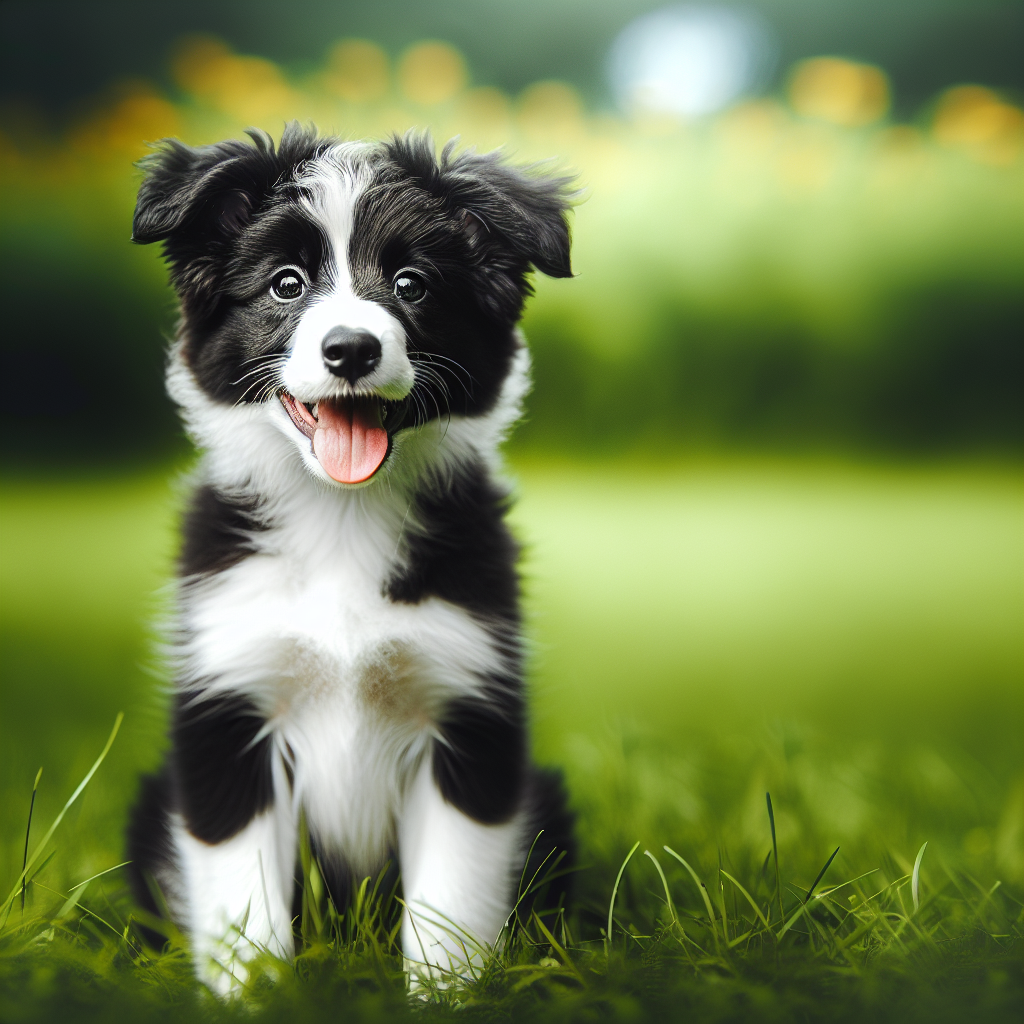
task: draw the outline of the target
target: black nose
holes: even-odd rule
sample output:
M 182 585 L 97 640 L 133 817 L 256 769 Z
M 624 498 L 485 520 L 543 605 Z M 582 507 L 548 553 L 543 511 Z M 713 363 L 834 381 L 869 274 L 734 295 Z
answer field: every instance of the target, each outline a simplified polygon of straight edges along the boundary
M 347 379 L 351 383 L 372 372 L 379 365 L 382 355 L 381 345 L 378 338 L 366 331 L 353 330 L 342 326 L 338 326 L 331 329 L 325 336 L 322 343 L 322 353 L 325 365 L 333 375 Z

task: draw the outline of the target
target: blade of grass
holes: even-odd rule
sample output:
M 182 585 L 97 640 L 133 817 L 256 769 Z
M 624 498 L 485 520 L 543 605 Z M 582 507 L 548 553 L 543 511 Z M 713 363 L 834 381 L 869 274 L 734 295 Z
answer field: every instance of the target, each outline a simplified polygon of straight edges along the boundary
M 517 907 L 525 895 L 524 886 L 527 871 L 529 863 L 537 843 L 543 834 L 544 830 L 540 829 L 537 833 L 532 842 L 526 857 L 524 861 L 520 880 L 516 905 Z M 534 878 L 537 876 L 535 872 Z
M 3 905 L 5 909 L 16 897 L 24 880 L 68 811 L 91 780 L 109 752 L 118 732 L 124 717 L 123 712 L 119 712 L 111 732 L 102 751 L 84 778 L 68 800 L 50 827 L 42 840 L 36 847 L 17 880 L 14 888 L 5 900 Z
M 38 770 L 32 788 L 25 838 L 23 854 L 22 875 L 20 902 L 20 908 L 23 915 L 25 909 L 26 891 L 26 883 L 25 879 L 31 827 L 37 792 L 43 769 L 42 765 Z
M 823 867 L 819 872 L 808 891 L 803 901 L 805 905 L 811 898 L 815 889 L 839 852 L 840 847 L 837 847 L 828 859 Z
M 789 920 L 784 922 L 783 926 L 777 934 L 779 941 L 803 915 L 808 908 L 810 900 L 817 885 L 826 872 L 841 848 L 837 847 L 833 852 L 815 879 L 796 912 L 791 916 Z
M 775 935 L 779 941 L 803 915 L 808 908 L 808 904 L 804 902 L 799 907 L 784 924 L 780 931 Z
M 605 937 L 606 955 L 610 950 L 610 946 L 612 931 L 614 906 L 618 890 L 624 871 L 630 860 L 640 845 L 640 841 L 637 840 L 627 855 L 619 869 L 610 898 L 607 920 L 607 928 Z
M 30 884 L 39 877 L 56 855 L 57 850 L 52 850 L 28 875 L 25 881 Z
M 718 869 L 717 892 L 719 899 L 719 907 L 724 941 L 730 946 L 729 937 L 728 920 L 725 899 L 724 887 L 721 876 L 722 870 L 722 864 L 721 849 L 718 850 Z
M 678 853 L 667 846 L 663 846 L 664 850 L 679 861 L 690 874 L 698 888 L 703 899 L 709 919 L 716 947 L 720 953 L 718 930 L 713 908 L 706 888 L 692 867 Z
M 80 899 L 84 894 L 88 885 L 88 880 L 71 891 L 71 893 L 53 919 L 55 921 L 63 920 L 74 908 Z
M 547 861 L 555 854 L 555 850 L 551 849 L 537 868 L 525 890 L 522 889 L 522 885 L 525 880 L 525 865 L 520 884 L 520 893 L 503 926 L 507 928 L 513 918 L 518 919 L 519 907 L 532 891 L 539 875 Z M 565 851 L 560 851 L 550 869 L 552 872 L 565 855 Z M 551 875 L 546 873 L 540 884 L 550 880 Z M 533 846 L 530 847 L 532 854 Z M 538 833 L 538 837 L 543 833 Z
M 93 911 L 78 902 L 85 890 L 80 890 L 77 895 L 70 898 L 70 906 L 66 902 L 60 913 L 62 917 L 66 912 L 70 912 L 77 904 L 79 910 L 98 921 L 117 937 L 121 938 L 121 933 L 112 925 Z M 54 895 L 61 896 L 62 894 L 55 890 L 45 886 L 39 886 Z
M 875 868 L 865 872 L 861 875 L 834 886 L 824 891 L 822 896 L 829 896 L 848 885 L 853 884 L 870 875 L 878 872 L 881 868 Z
M 785 922 L 785 914 L 783 908 L 781 878 L 778 854 L 775 820 L 772 802 L 769 792 L 766 791 L 766 801 L 769 818 L 772 841 L 772 849 L 774 857 L 776 880 L 776 887 L 779 905 L 780 915 L 780 922 Z
M 538 915 L 535 910 L 532 915 L 535 922 L 565 965 L 568 970 L 572 972 L 575 977 L 582 982 L 583 978 L 574 964 L 569 957 L 566 950 L 557 941 Z
M 746 899 L 766 929 L 770 929 L 768 922 L 764 915 L 752 897 L 740 882 L 723 869 L 721 873 L 737 887 L 741 893 Z
M 927 840 L 919 850 L 915 860 L 912 875 L 912 899 L 915 914 L 920 910 L 920 870 L 924 854 L 928 845 Z
M 73 886 L 67 891 L 72 892 L 81 887 L 85 886 L 95 879 L 119 869 L 133 862 L 129 860 L 108 868 Z
M 666 877 L 660 864 L 654 856 L 649 850 L 645 850 L 644 855 L 648 857 L 654 864 L 661 880 L 673 926 L 678 925 L 678 920 L 670 893 Z

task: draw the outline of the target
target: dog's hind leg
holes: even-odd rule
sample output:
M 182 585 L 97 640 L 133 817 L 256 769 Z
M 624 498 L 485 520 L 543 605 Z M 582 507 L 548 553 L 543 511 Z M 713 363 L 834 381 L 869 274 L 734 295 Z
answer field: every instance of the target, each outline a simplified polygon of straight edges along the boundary
M 519 882 L 518 907 L 521 917 L 528 918 L 533 909 L 543 916 L 554 916 L 560 909 L 566 909 L 576 862 L 575 816 L 569 808 L 566 791 L 560 771 L 532 766 L 527 777 L 524 807 L 526 813 L 525 836 L 527 848 Z
M 148 916 L 155 928 L 144 924 L 138 927 L 144 940 L 155 949 L 162 949 L 167 937 L 156 920 L 167 915 L 178 888 L 178 872 L 171 831 L 172 797 L 169 771 L 166 765 L 160 772 L 143 778 L 138 796 L 130 814 L 126 847 L 129 880 L 136 902 Z

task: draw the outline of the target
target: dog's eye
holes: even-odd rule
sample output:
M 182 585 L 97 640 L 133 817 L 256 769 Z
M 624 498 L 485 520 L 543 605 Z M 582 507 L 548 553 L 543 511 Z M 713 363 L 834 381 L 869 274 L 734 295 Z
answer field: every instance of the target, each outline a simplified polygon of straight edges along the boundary
M 407 272 L 401 272 L 394 281 L 394 292 L 396 296 L 406 302 L 415 303 L 422 299 L 426 293 L 426 286 L 422 279 L 417 275 Z
M 305 290 L 305 283 L 296 271 L 288 269 L 281 271 L 273 277 L 271 284 L 271 295 L 280 302 L 290 302 L 300 297 Z

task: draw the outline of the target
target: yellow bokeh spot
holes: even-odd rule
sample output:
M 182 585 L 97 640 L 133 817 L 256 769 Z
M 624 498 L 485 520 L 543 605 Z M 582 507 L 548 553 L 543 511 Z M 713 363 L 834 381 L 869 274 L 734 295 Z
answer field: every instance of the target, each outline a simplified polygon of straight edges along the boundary
M 741 104 L 724 113 L 718 123 L 718 134 L 729 147 L 741 154 L 760 154 L 770 151 L 778 144 L 783 132 L 789 123 L 789 118 L 777 102 L 770 100 L 758 100 Z
M 324 82 L 330 92 L 349 102 L 367 102 L 379 99 L 387 93 L 389 85 L 389 64 L 387 56 L 380 47 L 369 41 L 354 39 L 345 39 L 336 44 L 329 53 Z
M 401 90 L 407 98 L 418 104 L 431 105 L 443 102 L 452 98 L 463 89 L 467 82 L 467 73 L 465 63 L 460 53 L 450 45 L 440 42 L 428 41 L 416 44 L 406 51 L 399 62 L 398 77 Z
M 779 179 L 789 193 L 813 194 L 821 191 L 830 183 L 836 170 L 839 153 L 839 143 L 833 134 L 819 126 L 804 125 L 793 127 L 777 157 Z
M 469 143 L 479 148 L 496 147 L 508 142 L 511 120 L 510 107 L 507 97 L 498 89 L 491 87 L 482 87 L 469 90 L 460 97 L 455 112 L 456 125 L 460 134 L 465 134 Z
M 995 163 L 1011 163 L 1024 146 L 1024 113 L 1018 108 L 1004 102 L 991 90 L 978 86 L 961 86 L 950 89 L 942 96 L 937 107 L 932 128 L 935 139 L 945 145 L 966 147 L 973 150 L 981 157 Z
M 80 124 L 72 135 L 72 143 L 76 149 L 100 156 L 110 155 L 121 160 L 126 153 L 137 158 L 147 153 L 146 143 L 180 133 L 180 119 L 177 111 L 171 103 L 158 95 L 146 84 L 130 85 L 122 96 L 111 107 Z
M 524 91 L 519 101 L 519 122 L 525 136 L 545 142 L 569 141 L 579 136 L 583 127 L 583 104 L 577 91 L 568 84 L 558 81 L 546 81 L 534 84 Z
M 857 63 L 839 58 L 823 57 L 803 61 L 796 65 L 790 77 L 789 96 L 792 107 L 800 115 L 847 127 L 855 127 L 869 124 L 883 117 L 889 109 L 890 97 L 888 80 L 884 72 L 875 66 Z
M 290 118 L 296 116 L 296 95 L 285 81 L 279 69 L 271 62 L 261 58 L 236 55 L 217 39 L 201 36 L 188 39 L 181 45 L 172 61 L 172 73 L 177 84 L 184 90 L 224 112 L 251 123 L 278 117 Z
M 480 87 L 467 92 L 460 105 L 460 111 L 467 117 L 480 124 L 506 123 L 509 118 L 509 104 L 505 95 L 498 89 L 491 87 Z

